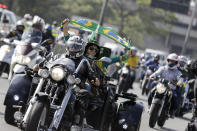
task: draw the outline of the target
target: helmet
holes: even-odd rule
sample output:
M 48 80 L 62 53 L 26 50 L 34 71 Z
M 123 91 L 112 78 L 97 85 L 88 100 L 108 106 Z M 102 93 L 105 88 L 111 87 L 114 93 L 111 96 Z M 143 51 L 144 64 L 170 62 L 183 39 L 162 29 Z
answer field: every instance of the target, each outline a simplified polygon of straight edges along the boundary
M 170 54 L 167 56 L 168 68 L 174 70 L 172 69 L 176 69 L 178 67 L 176 66 L 178 62 L 178 55 L 174 53 L 173 53 L 171 54 Z M 170 60 L 175 61 L 175 63 L 171 63 Z
M 179 59 L 179 65 L 178 63 L 179 68 L 184 69 L 184 68 L 187 63 L 187 58 L 184 56 L 180 56 L 178 57 Z
M 42 18 L 38 16 L 34 16 L 32 26 L 35 27 L 40 28 L 38 29 L 42 30 L 44 25 L 45 23 L 43 18 L 42 20 Z
M 22 20 L 18 20 L 20 21 L 17 21 L 16 26 L 25 26 L 23 21 Z
M 90 40 L 87 44 L 85 48 L 85 54 L 87 55 L 88 48 L 93 45 L 97 47 L 98 48 L 98 52 L 96 53 L 95 58 L 98 59 L 100 54 L 100 48 L 99 43 L 95 40 Z
M 180 62 L 188 63 L 187 62 L 187 58 L 184 56 L 179 56 L 178 58 Z
M 178 63 L 178 55 L 174 53 L 172 53 L 167 56 L 167 61 L 170 60 L 177 61 Z
M 24 22 L 21 20 L 19 21 L 17 21 L 16 26 L 16 30 L 21 31 L 19 32 L 23 32 L 25 28 Z
M 80 37 L 78 36 L 73 36 L 69 38 L 66 44 L 66 56 L 67 54 L 70 58 L 75 59 L 79 58 L 79 57 L 83 56 L 85 49 L 86 42 Z
M 160 57 L 159 54 L 155 54 L 153 57 L 155 61 L 159 61 Z
M 53 21 L 53 25 L 57 26 L 58 25 L 57 21 Z
M 26 14 L 25 13 L 24 18 L 28 19 L 32 19 L 32 16 L 30 14 Z
M 134 54 L 135 56 L 138 50 L 136 47 L 132 46 L 130 49 Z

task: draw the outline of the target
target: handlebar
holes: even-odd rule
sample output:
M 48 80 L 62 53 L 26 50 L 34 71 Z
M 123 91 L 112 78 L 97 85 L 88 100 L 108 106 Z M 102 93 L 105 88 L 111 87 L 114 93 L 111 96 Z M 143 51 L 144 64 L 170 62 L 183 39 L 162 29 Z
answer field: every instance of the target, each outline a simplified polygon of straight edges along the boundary
M 87 63 L 88 67 L 93 74 L 94 72 L 88 60 L 84 58 L 84 60 L 83 58 L 75 71 L 76 74 L 80 69 L 81 67 L 84 63 L 85 61 Z

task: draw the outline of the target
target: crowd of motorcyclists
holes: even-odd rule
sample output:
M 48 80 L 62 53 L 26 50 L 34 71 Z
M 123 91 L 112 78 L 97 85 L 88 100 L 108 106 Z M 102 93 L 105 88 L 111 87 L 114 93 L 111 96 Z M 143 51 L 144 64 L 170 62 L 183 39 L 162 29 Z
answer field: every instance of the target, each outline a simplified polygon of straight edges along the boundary
M 100 53 L 103 48 L 96 40 L 85 41 L 79 36 L 71 36 L 68 32 L 69 19 L 65 19 L 61 24 L 63 29 L 65 48 L 65 53 L 54 55 L 51 50 L 54 48 L 58 33 L 60 30 L 56 21 L 53 22 L 53 25 L 45 24 L 45 20 L 38 16 L 33 17 L 29 14 L 25 14 L 23 19 L 16 22 L 16 28 L 1 40 L 9 39 L 11 44 L 15 46 L 15 50 L 10 59 L 9 66 L 8 78 L 10 82 L 9 88 L 4 103 L 6 107 L 5 116 L 5 122 L 16 125 L 26 131 L 44 130 L 48 129 L 80 131 L 84 128 L 88 128 L 105 131 L 111 130 L 115 131 L 126 130 L 130 131 L 139 130 L 143 106 L 135 102 L 136 95 L 132 93 L 128 93 L 129 89 L 134 89 L 133 84 L 136 79 L 136 74 L 139 74 L 140 84 L 142 91 L 142 95 L 148 95 L 148 113 L 150 114 L 149 125 L 152 129 L 156 123 L 163 128 L 166 119 L 181 116 L 193 109 L 196 109 L 195 98 L 197 95 L 194 94 L 196 91 L 194 87 L 195 77 L 195 62 L 190 62 L 191 60 L 185 56 L 179 56 L 173 52 L 166 57 L 166 64 L 161 66 L 159 62 L 160 58 L 160 54 L 154 54 L 150 57 L 146 57 L 146 54 L 141 57 L 137 56 L 138 49 L 133 46 L 122 55 L 113 57 L 107 56 L 101 57 Z M 118 83 L 115 87 L 109 89 L 109 82 L 110 78 L 107 74 L 110 65 L 114 64 L 120 67 L 114 72 Z M 129 110 L 123 110 L 115 105 L 119 96 L 130 100 L 121 105 Z M 99 125 L 93 121 L 98 119 L 93 117 L 99 117 Z M 64 117 L 70 113 L 68 120 Z M 197 115 L 194 112 L 193 122 Z M 23 93 L 16 94 L 24 89 Z M 0 60 L 1 67 L 3 62 Z M 130 112 L 131 116 L 126 113 Z M 61 70 L 65 68 L 65 72 Z M 129 119 L 129 116 L 134 118 Z M 36 115 L 37 112 L 40 116 Z

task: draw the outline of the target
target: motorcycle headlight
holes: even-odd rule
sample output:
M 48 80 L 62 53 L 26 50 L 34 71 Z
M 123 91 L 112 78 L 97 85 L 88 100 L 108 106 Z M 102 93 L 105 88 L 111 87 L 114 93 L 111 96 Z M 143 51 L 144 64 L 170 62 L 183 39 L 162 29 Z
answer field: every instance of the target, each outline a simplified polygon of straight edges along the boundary
M 43 78 L 48 78 L 49 74 L 49 71 L 46 69 L 39 69 L 38 74 L 40 76 Z
M 26 63 L 27 64 L 31 62 L 31 58 L 29 57 L 24 57 L 23 59 L 23 63 Z
M 67 78 L 67 82 L 72 85 L 73 84 L 75 84 L 75 77 L 73 75 L 69 75 Z
M 162 94 L 163 93 L 167 90 L 166 89 L 165 87 L 157 87 L 157 89 L 158 93 Z
M 20 99 L 18 95 L 14 95 L 14 99 L 15 101 L 19 101 L 19 99 Z
M 60 67 L 54 67 L 51 72 L 51 76 L 53 80 L 58 81 L 60 81 L 64 78 L 65 74 L 64 70 Z
M 9 53 L 11 50 L 8 48 L 6 51 Z

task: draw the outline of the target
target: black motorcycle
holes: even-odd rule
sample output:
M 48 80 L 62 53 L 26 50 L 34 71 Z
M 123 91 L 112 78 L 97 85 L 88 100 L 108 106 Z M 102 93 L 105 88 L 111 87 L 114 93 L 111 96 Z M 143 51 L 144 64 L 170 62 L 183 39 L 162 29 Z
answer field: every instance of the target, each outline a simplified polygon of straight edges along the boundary
M 152 75 L 155 71 L 155 66 L 148 66 L 146 70 L 144 78 L 142 82 L 142 87 L 141 85 L 142 89 L 142 95 L 144 95 L 144 92 L 147 96 L 148 94 L 151 89 L 151 84 L 153 80 L 148 78 L 151 76 L 149 75 Z
M 151 105 L 149 115 L 150 113 L 149 124 L 149 125 L 152 129 L 155 125 L 157 121 L 158 126 L 163 127 L 167 118 L 168 118 L 168 114 L 170 107 L 172 95 L 172 91 L 171 91 L 170 87 L 174 85 L 170 84 L 167 80 L 159 80 L 159 82 L 156 87 L 155 87 L 153 92 L 152 92 L 154 95 Z
M 7 92 L 5 97 L 4 104 L 6 106 L 5 109 L 5 113 L 4 117 L 5 121 L 9 124 L 15 124 L 14 114 L 18 109 L 18 108 L 22 106 L 23 107 L 27 102 L 31 86 L 32 86 L 32 83 L 38 83 L 39 79 L 38 81 L 39 77 L 35 74 L 32 74 L 32 69 L 28 68 L 26 68 L 24 72 L 24 73 L 14 75 L 13 79 L 11 81 Z M 46 57 L 44 56 L 48 54 L 42 50 L 41 49 L 43 48 L 38 48 L 41 50 L 40 53 L 45 54 L 43 57 Z M 50 55 L 49 54 L 46 60 L 47 60 L 52 56 L 52 52 Z M 47 40 L 40 45 L 46 44 L 49 41 Z
M 123 92 L 126 93 L 128 89 L 129 89 L 131 88 L 133 83 L 131 82 L 132 80 L 132 78 L 134 82 L 134 79 L 133 79 L 135 77 L 135 71 L 131 70 L 130 67 L 131 66 L 126 66 L 126 65 L 122 67 L 119 72 L 120 76 L 119 80 L 118 89 L 117 91 L 119 94 Z

